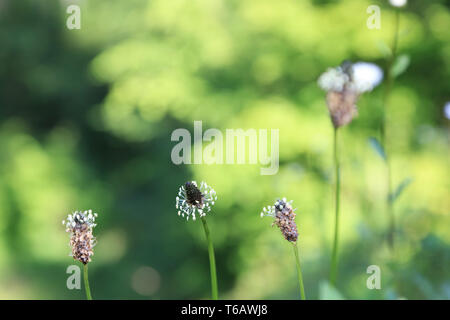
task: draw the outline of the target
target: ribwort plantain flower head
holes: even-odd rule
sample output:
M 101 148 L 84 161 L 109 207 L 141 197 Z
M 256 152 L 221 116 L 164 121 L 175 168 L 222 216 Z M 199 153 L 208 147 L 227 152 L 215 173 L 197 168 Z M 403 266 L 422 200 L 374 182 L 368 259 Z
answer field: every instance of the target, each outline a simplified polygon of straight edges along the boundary
M 268 216 L 274 218 L 273 224 L 277 225 L 282 233 L 285 239 L 289 241 L 295 243 L 298 238 L 297 224 L 296 226 L 295 219 L 296 215 L 292 206 L 292 200 L 287 202 L 286 198 L 281 199 L 283 200 L 278 199 L 273 206 L 264 207 L 261 213 L 261 217 Z
M 204 217 L 211 209 L 217 199 L 217 196 L 215 190 L 204 182 L 201 182 L 199 187 L 195 181 L 189 181 L 179 188 L 178 196 L 176 198 L 176 209 L 178 209 L 178 215 L 187 218 L 188 221 L 191 216 L 195 222 L 197 213 L 199 217 Z
M 91 261 L 91 257 L 94 254 L 93 249 L 96 243 L 96 239 L 93 235 L 93 229 L 96 225 L 95 220 L 98 215 L 90 210 L 85 211 L 76 211 L 72 214 L 68 215 L 67 219 L 62 222 L 66 228 L 66 232 L 71 233 L 70 246 L 72 247 L 72 251 L 71 255 L 74 259 L 86 264 Z
M 353 64 L 347 61 L 334 68 L 330 68 L 318 78 L 318 84 L 323 90 L 327 92 L 326 98 L 328 108 L 332 122 L 336 129 L 351 122 L 354 117 L 358 115 L 356 103 L 359 97 L 362 93 L 370 91 L 382 81 L 383 75 L 381 68 L 374 64 L 365 62 L 358 62 Z

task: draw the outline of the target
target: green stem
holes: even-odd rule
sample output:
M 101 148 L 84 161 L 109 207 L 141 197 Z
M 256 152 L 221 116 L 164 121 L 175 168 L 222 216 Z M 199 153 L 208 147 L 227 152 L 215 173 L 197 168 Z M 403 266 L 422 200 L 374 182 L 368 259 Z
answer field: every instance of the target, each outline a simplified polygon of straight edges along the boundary
M 208 248 L 210 264 L 211 284 L 212 295 L 212 299 L 214 300 L 218 300 L 218 288 L 217 281 L 216 268 L 214 250 L 212 241 L 210 235 L 209 229 L 205 217 L 200 218 L 202 221 L 206 237 L 208 244 Z
M 388 186 L 387 203 L 387 208 L 389 220 L 388 242 L 389 245 L 391 249 L 394 249 L 395 229 L 395 215 L 394 210 L 393 203 L 391 199 L 392 192 L 391 173 L 391 168 L 389 160 L 388 159 L 387 166 L 387 182 Z
M 88 300 L 92 300 L 92 298 L 89 284 L 88 275 L 88 265 L 86 264 L 84 264 L 84 282 L 86 294 L 86 296 Z
M 337 142 L 338 136 L 338 130 L 336 127 L 334 130 L 334 154 L 335 174 L 336 180 L 335 203 L 335 218 L 334 241 L 331 262 L 330 280 L 331 284 L 336 285 L 338 270 L 338 245 L 339 223 L 339 219 L 340 197 L 340 173 L 338 151 L 338 146 Z
M 381 140 L 386 156 L 387 191 L 386 204 L 389 221 L 388 240 L 389 245 L 393 250 L 394 246 L 395 226 L 395 218 L 393 204 L 390 198 L 392 193 L 392 173 L 390 161 L 388 122 L 388 101 L 394 81 L 392 74 L 392 67 L 397 56 L 398 39 L 399 35 L 400 13 L 398 9 L 396 9 L 395 16 L 394 34 L 392 44 L 392 53 L 389 60 L 388 59 L 386 74 L 386 83 L 383 101 L 383 122 L 381 128 Z
M 294 252 L 296 260 L 297 274 L 299 283 L 301 299 L 304 300 L 306 300 L 305 292 L 304 289 L 302 273 L 301 269 L 299 256 L 298 251 L 297 243 L 295 242 L 293 245 Z

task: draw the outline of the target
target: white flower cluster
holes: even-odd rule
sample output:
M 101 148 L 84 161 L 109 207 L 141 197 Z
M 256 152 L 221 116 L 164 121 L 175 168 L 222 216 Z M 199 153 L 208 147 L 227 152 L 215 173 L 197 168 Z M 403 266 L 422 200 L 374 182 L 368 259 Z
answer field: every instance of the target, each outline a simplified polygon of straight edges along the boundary
M 196 181 L 187 182 L 187 183 L 179 188 L 178 196 L 176 198 L 176 209 L 178 209 L 178 216 L 186 217 L 188 221 L 191 216 L 194 221 L 196 220 L 196 212 L 200 217 L 204 217 L 211 209 L 217 199 L 217 195 L 214 189 L 202 181 L 199 188 Z
M 358 62 L 351 65 L 350 72 L 348 72 L 339 66 L 335 68 L 330 68 L 318 78 L 318 84 L 322 89 L 328 92 L 332 91 L 337 92 L 341 92 L 347 89 L 353 90 L 358 94 L 365 92 L 370 91 L 382 81 L 383 77 L 383 70 L 375 64 L 364 62 Z
M 350 80 L 349 76 L 343 71 L 341 67 L 337 67 L 335 68 L 330 68 L 324 73 L 319 77 L 318 82 L 319 86 L 326 91 L 343 91 L 344 87 Z
M 352 65 L 353 74 L 352 75 L 352 80 L 355 90 L 360 93 L 370 91 L 375 87 L 380 84 L 383 78 L 383 72 L 380 67 L 375 64 L 371 63 L 363 62 L 358 62 Z
M 86 211 L 76 211 L 72 214 L 68 215 L 67 219 L 62 221 L 62 224 L 66 226 L 66 232 L 70 232 L 74 229 L 81 226 L 82 225 L 86 224 L 88 228 L 93 228 L 97 225 L 94 220 L 98 217 L 98 213 L 93 213 L 91 209 Z

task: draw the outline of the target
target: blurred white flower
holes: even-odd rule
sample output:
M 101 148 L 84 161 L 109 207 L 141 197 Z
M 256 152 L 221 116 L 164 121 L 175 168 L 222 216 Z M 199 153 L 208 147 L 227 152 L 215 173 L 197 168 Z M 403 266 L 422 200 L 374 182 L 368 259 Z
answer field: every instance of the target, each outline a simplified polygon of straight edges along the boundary
M 444 107 L 444 113 L 446 118 L 450 120 L 450 101 L 446 102 L 446 103 Z
M 352 73 L 354 89 L 360 93 L 370 91 L 379 84 L 380 84 L 383 78 L 383 72 L 381 68 L 375 64 L 371 63 L 363 62 L 358 62 L 352 65 L 353 75 Z
M 332 91 L 337 92 L 342 92 L 348 88 L 358 94 L 370 91 L 382 81 L 383 77 L 383 72 L 381 68 L 375 64 L 366 62 L 358 62 L 353 64 L 349 62 L 345 62 L 343 65 L 334 68 L 330 68 L 318 78 L 318 84 L 322 89 L 328 92 Z
M 407 0 L 389 0 L 390 4 L 393 6 L 398 7 L 402 7 L 406 5 L 407 4 Z
M 324 73 L 320 76 L 318 80 L 318 84 L 323 90 L 328 91 L 343 91 L 344 87 L 348 82 L 350 80 L 348 75 L 339 67 L 334 68 L 330 68 Z

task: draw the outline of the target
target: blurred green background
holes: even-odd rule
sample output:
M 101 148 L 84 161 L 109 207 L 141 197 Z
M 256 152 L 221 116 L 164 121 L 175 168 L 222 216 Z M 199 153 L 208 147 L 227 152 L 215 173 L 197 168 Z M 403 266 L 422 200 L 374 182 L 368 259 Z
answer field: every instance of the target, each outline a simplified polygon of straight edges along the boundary
M 387 247 L 386 172 L 384 163 L 367 142 L 370 136 L 378 137 L 385 83 L 359 99 L 359 117 L 341 131 L 342 188 L 340 269 L 336 293 L 327 286 L 334 221 L 333 204 L 332 129 L 323 93 L 316 84 L 321 72 L 346 60 L 375 62 L 385 69 L 393 32 L 394 12 L 386 1 L 266 0 L 154 0 L 64 1 L 0 0 L 0 299 L 84 299 L 84 291 L 66 289 L 66 267 L 74 263 L 61 221 L 72 211 L 91 208 L 100 214 L 94 232 L 99 241 L 89 270 L 94 299 L 201 299 L 210 297 L 209 263 L 201 221 L 187 222 L 176 215 L 175 203 L 178 187 L 188 180 L 204 180 L 216 189 L 219 199 L 208 218 L 216 251 L 220 297 L 232 299 L 298 299 L 294 258 L 290 246 L 269 218 L 260 219 L 261 208 L 284 196 L 295 201 L 300 236 L 299 241 L 306 292 L 309 298 L 325 298 L 338 295 L 347 299 L 450 299 L 449 120 L 444 117 L 443 106 L 450 98 L 450 6 L 448 1 L 410 1 L 401 14 L 399 53 L 409 56 L 409 67 L 395 79 L 388 115 L 391 134 L 393 185 L 409 177 L 414 180 L 394 204 L 398 227 L 395 253 Z M 193 120 L 203 120 L 203 128 L 237 128 L 280 128 L 280 170 L 275 176 L 260 176 L 260 165 L 174 165 L 171 161 L 171 132 L 178 127 L 193 131 Z M 66 29 L 67 5 L 78 4 L 81 8 L 81 30 Z M 368 290 L 366 268 L 373 264 L 381 266 L 382 290 Z M 381 6 L 381 30 L 368 30 L 366 9 L 371 3 Z

